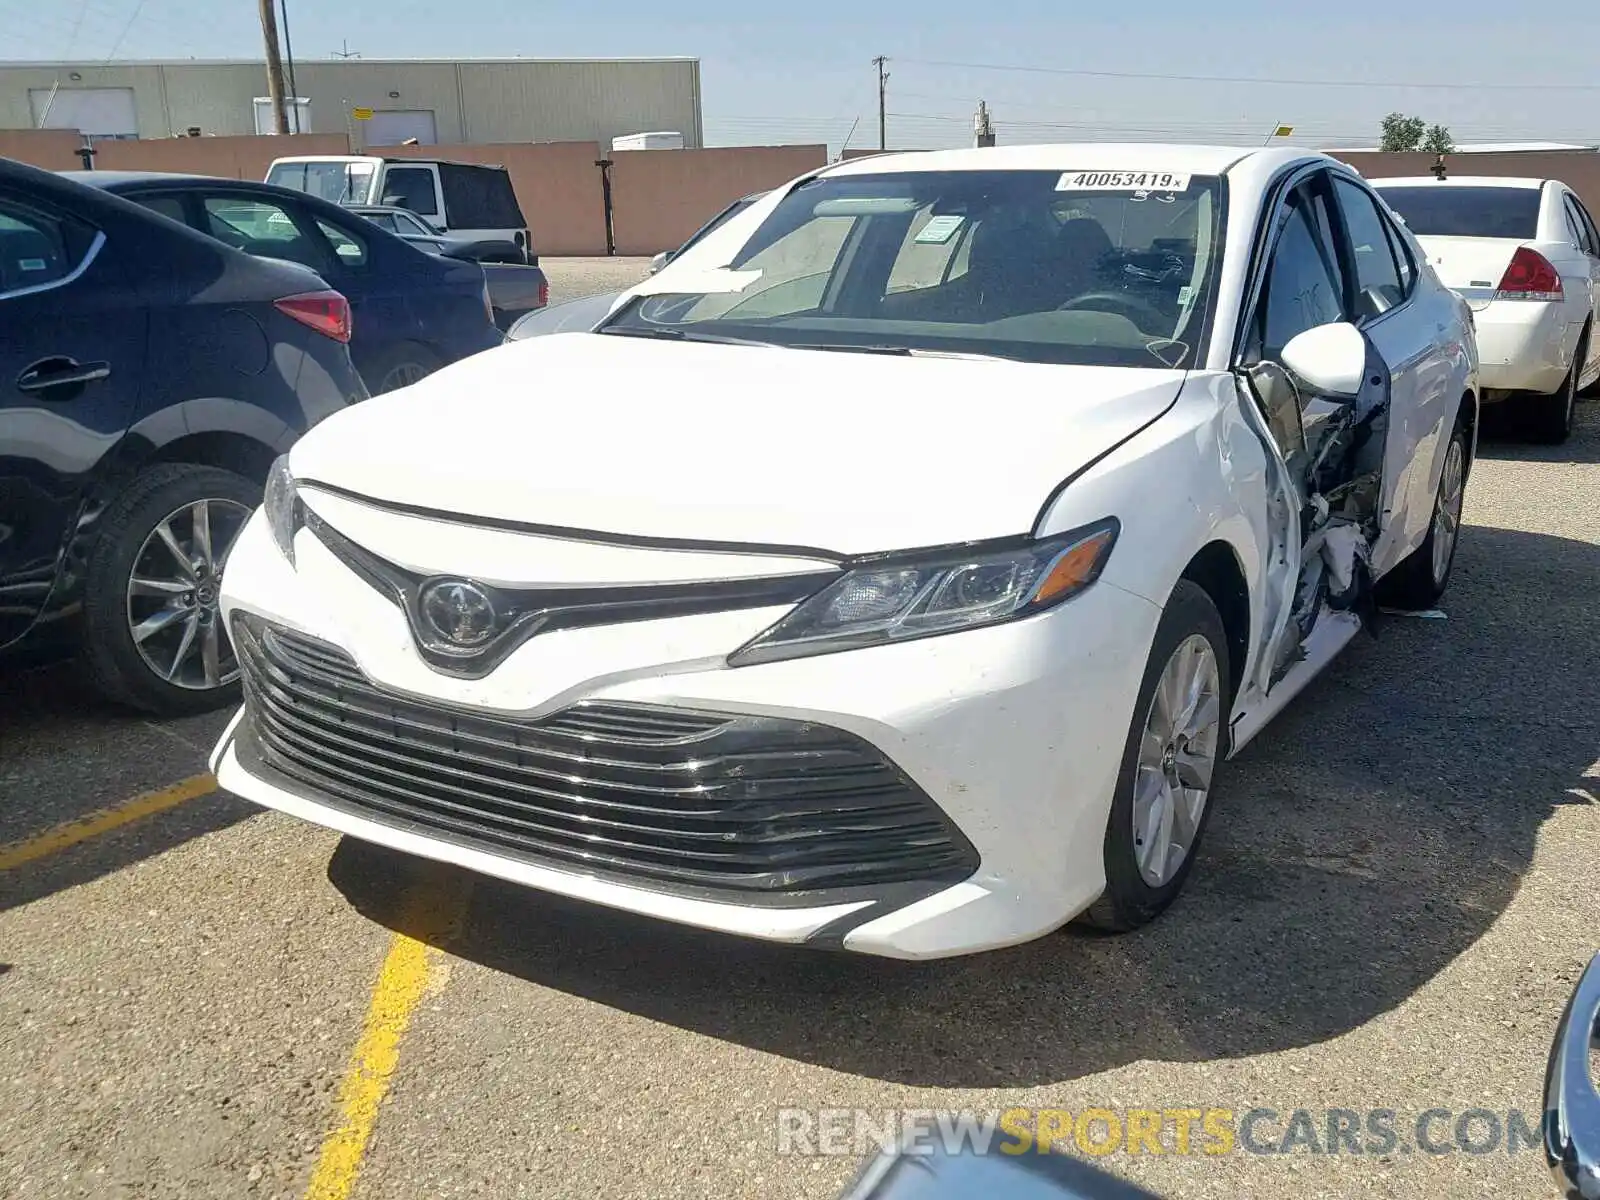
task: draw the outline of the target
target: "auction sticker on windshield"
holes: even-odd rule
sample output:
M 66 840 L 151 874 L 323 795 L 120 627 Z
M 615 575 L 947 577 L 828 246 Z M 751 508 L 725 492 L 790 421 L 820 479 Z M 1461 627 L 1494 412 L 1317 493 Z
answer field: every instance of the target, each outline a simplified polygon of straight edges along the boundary
M 1056 187 L 1056 191 L 1094 191 L 1113 190 L 1179 192 L 1187 190 L 1191 177 L 1189 173 L 1153 171 L 1069 171 L 1062 175 Z

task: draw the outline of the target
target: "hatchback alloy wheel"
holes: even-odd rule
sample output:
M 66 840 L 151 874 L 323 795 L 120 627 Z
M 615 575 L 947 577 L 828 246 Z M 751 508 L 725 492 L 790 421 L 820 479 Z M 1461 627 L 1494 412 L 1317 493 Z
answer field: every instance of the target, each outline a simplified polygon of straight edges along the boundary
M 158 677 L 180 688 L 201 691 L 227 686 L 237 678 L 240 670 L 222 621 L 220 606 L 221 571 L 229 549 L 250 516 L 251 509 L 230 499 L 202 499 L 169 513 L 149 533 L 135 558 L 126 593 L 127 617 L 132 640 L 146 666 Z

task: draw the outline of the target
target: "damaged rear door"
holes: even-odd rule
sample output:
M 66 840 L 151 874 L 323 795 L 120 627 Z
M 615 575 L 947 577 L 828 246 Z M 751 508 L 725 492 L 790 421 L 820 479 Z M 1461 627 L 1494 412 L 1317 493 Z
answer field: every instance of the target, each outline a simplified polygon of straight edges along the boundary
M 1343 324 L 1348 344 L 1358 336 L 1347 327 L 1371 324 L 1404 301 L 1397 280 L 1385 281 L 1373 270 L 1364 284 L 1329 172 L 1320 168 L 1299 178 L 1278 202 L 1269 225 L 1269 252 L 1242 345 L 1240 384 L 1275 475 L 1268 497 L 1269 534 L 1261 639 L 1254 678 L 1242 682 L 1258 696 L 1268 695 L 1307 654 L 1306 648 L 1320 625 L 1343 613 L 1341 646 L 1356 618 L 1368 622 L 1374 610 L 1373 556 L 1386 534 L 1392 458 L 1390 426 L 1395 407 L 1416 384 L 1408 374 L 1418 363 L 1397 362 L 1364 329 L 1359 335 L 1366 368 L 1348 389 L 1322 394 L 1286 369 L 1284 349 L 1302 333 Z M 1397 263 L 1386 239 L 1382 247 L 1396 276 Z

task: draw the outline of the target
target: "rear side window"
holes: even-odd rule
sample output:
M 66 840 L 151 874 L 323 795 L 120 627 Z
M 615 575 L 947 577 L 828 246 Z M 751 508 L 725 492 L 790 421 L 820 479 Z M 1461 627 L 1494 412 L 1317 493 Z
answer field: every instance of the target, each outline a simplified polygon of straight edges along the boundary
M 1567 219 L 1575 236 L 1575 244 L 1587 254 L 1591 256 L 1600 255 L 1600 246 L 1596 245 L 1593 227 L 1587 219 L 1587 215 L 1578 203 L 1570 194 L 1564 197 L 1564 206 Z
M 1390 207 L 1399 214 L 1413 234 L 1420 236 L 1450 236 L 1531 239 L 1537 236 L 1541 192 L 1535 188 L 1495 186 L 1457 186 L 1439 184 L 1434 186 L 1383 187 L 1378 190 Z
M 385 174 L 382 186 L 382 204 L 399 207 L 427 216 L 439 215 L 433 172 L 425 167 L 390 167 Z
M 367 252 L 363 243 L 343 230 L 317 217 L 315 222 L 319 230 L 328 241 L 340 261 L 346 266 L 357 267 L 365 265 L 367 258 Z
M 135 195 L 128 198 L 149 210 L 182 224 L 188 223 L 184 202 L 179 196 L 145 196 Z
M 520 229 L 525 223 L 507 172 L 499 168 L 462 164 L 439 164 L 439 170 L 449 224 L 456 228 L 505 230 Z
M 228 245 L 258 257 L 276 258 L 299 263 L 320 271 L 326 264 L 325 253 L 300 227 L 288 210 L 277 202 L 229 195 L 213 195 L 203 198 L 205 232 Z
M 1336 179 L 1334 185 L 1349 237 L 1358 295 L 1358 310 L 1362 316 L 1373 317 L 1401 303 L 1405 294 L 1384 220 L 1372 198 L 1361 188 L 1343 179 Z
M 75 222 L 47 215 L 0 196 L 0 296 L 58 283 L 72 275 L 85 262 L 94 237 L 93 231 Z

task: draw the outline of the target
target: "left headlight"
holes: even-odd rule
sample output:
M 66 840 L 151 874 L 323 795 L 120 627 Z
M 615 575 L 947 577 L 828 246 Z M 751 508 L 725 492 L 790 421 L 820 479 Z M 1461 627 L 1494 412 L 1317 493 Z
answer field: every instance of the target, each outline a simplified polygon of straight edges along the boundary
M 304 512 L 286 454 L 274 461 L 269 472 L 264 493 L 263 506 L 273 540 L 291 565 L 295 564 L 294 536 L 304 521 Z
M 1003 622 L 1048 609 L 1082 592 L 1100 576 L 1121 528 L 1113 517 L 1065 534 L 1002 548 L 975 546 L 917 557 L 890 556 L 859 563 L 728 658 L 730 667 L 901 641 Z

